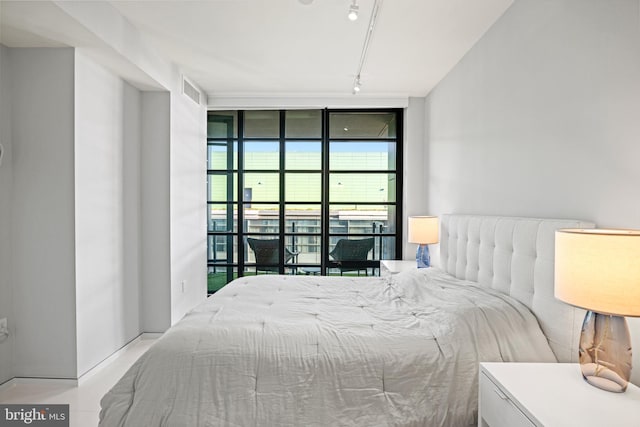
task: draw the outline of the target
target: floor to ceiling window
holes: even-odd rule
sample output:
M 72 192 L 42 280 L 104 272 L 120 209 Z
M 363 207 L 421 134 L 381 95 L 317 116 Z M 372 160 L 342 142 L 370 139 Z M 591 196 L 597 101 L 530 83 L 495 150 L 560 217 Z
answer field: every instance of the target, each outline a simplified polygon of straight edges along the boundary
M 208 262 L 209 292 L 214 292 L 238 276 L 268 273 L 365 275 L 376 274 L 380 259 L 393 259 L 401 257 L 401 251 L 402 132 L 402 110 L 322 110 L 212 111 L 208 113 L 208 179 L 207 183 L 208 211 Z

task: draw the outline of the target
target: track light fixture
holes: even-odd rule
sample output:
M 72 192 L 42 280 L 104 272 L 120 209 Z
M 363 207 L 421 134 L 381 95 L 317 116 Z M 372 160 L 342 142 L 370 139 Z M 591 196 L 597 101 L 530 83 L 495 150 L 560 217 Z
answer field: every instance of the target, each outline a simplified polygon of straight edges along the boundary
M 361 84 L 360 75 L 357 75 L 354 82 L 353 89 L 353 94 L 357 94 L 360 90 L 361 88 Z
M 349 20 L 354 21 L 358 19 L 359 5 L 358 7 L 357 0 L 352 0 L 352 2 L 349 8 L 348 17 Z

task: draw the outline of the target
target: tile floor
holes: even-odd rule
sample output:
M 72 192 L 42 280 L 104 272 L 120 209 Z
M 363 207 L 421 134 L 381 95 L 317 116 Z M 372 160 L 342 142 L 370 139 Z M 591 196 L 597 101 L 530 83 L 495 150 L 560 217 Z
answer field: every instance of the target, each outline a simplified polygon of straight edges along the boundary
M 94 427 L 98 425 L 101 398 L 121 377 L 132 364 L 155 342 L 156 338 L 141 338 L 124 349 L 122 353 L 95 372 L 89 372 L 86 379 L 81 379 L 79 386 L 62 385 L 48 382 L 18 383 L 0 389 L 0 403 L 9 404 L 13 403 L 28 404 L 70 404 L 70 427 Z

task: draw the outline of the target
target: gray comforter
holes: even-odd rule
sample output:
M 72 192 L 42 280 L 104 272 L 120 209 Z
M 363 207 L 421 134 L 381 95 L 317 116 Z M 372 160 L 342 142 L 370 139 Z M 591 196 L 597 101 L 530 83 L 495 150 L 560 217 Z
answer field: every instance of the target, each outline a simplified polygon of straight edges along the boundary
M 534 317 L 526 307 L 510 297 L 452 277 L 436 269 L 430 268 L 379 278 L 353 278 L 285 276 L 269 275 L 241 278 L 231 283 L 185 316 L 145 353 L 102 400 L 101 426 L 457 426 L 472 424 L 476 416 L 478 365 L 480 361 L 556 361 Z

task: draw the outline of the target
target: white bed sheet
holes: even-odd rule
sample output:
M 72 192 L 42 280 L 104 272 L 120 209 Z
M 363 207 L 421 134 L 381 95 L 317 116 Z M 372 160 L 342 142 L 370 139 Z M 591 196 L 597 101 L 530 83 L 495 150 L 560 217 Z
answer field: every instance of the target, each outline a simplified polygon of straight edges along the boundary
M 101 426 L 459 426 L 472 424 L 476 417 L 478 362 L 483 361 L 525 361 L 554 362 L 555 358 L 534 317 L 524 305 L 509 297 L 431 268 L 402 273 L 386 278 L 348 278 L 268 275 L 241 278 L 231 283 L 188 314 L 145 353 L 102 400 Z

